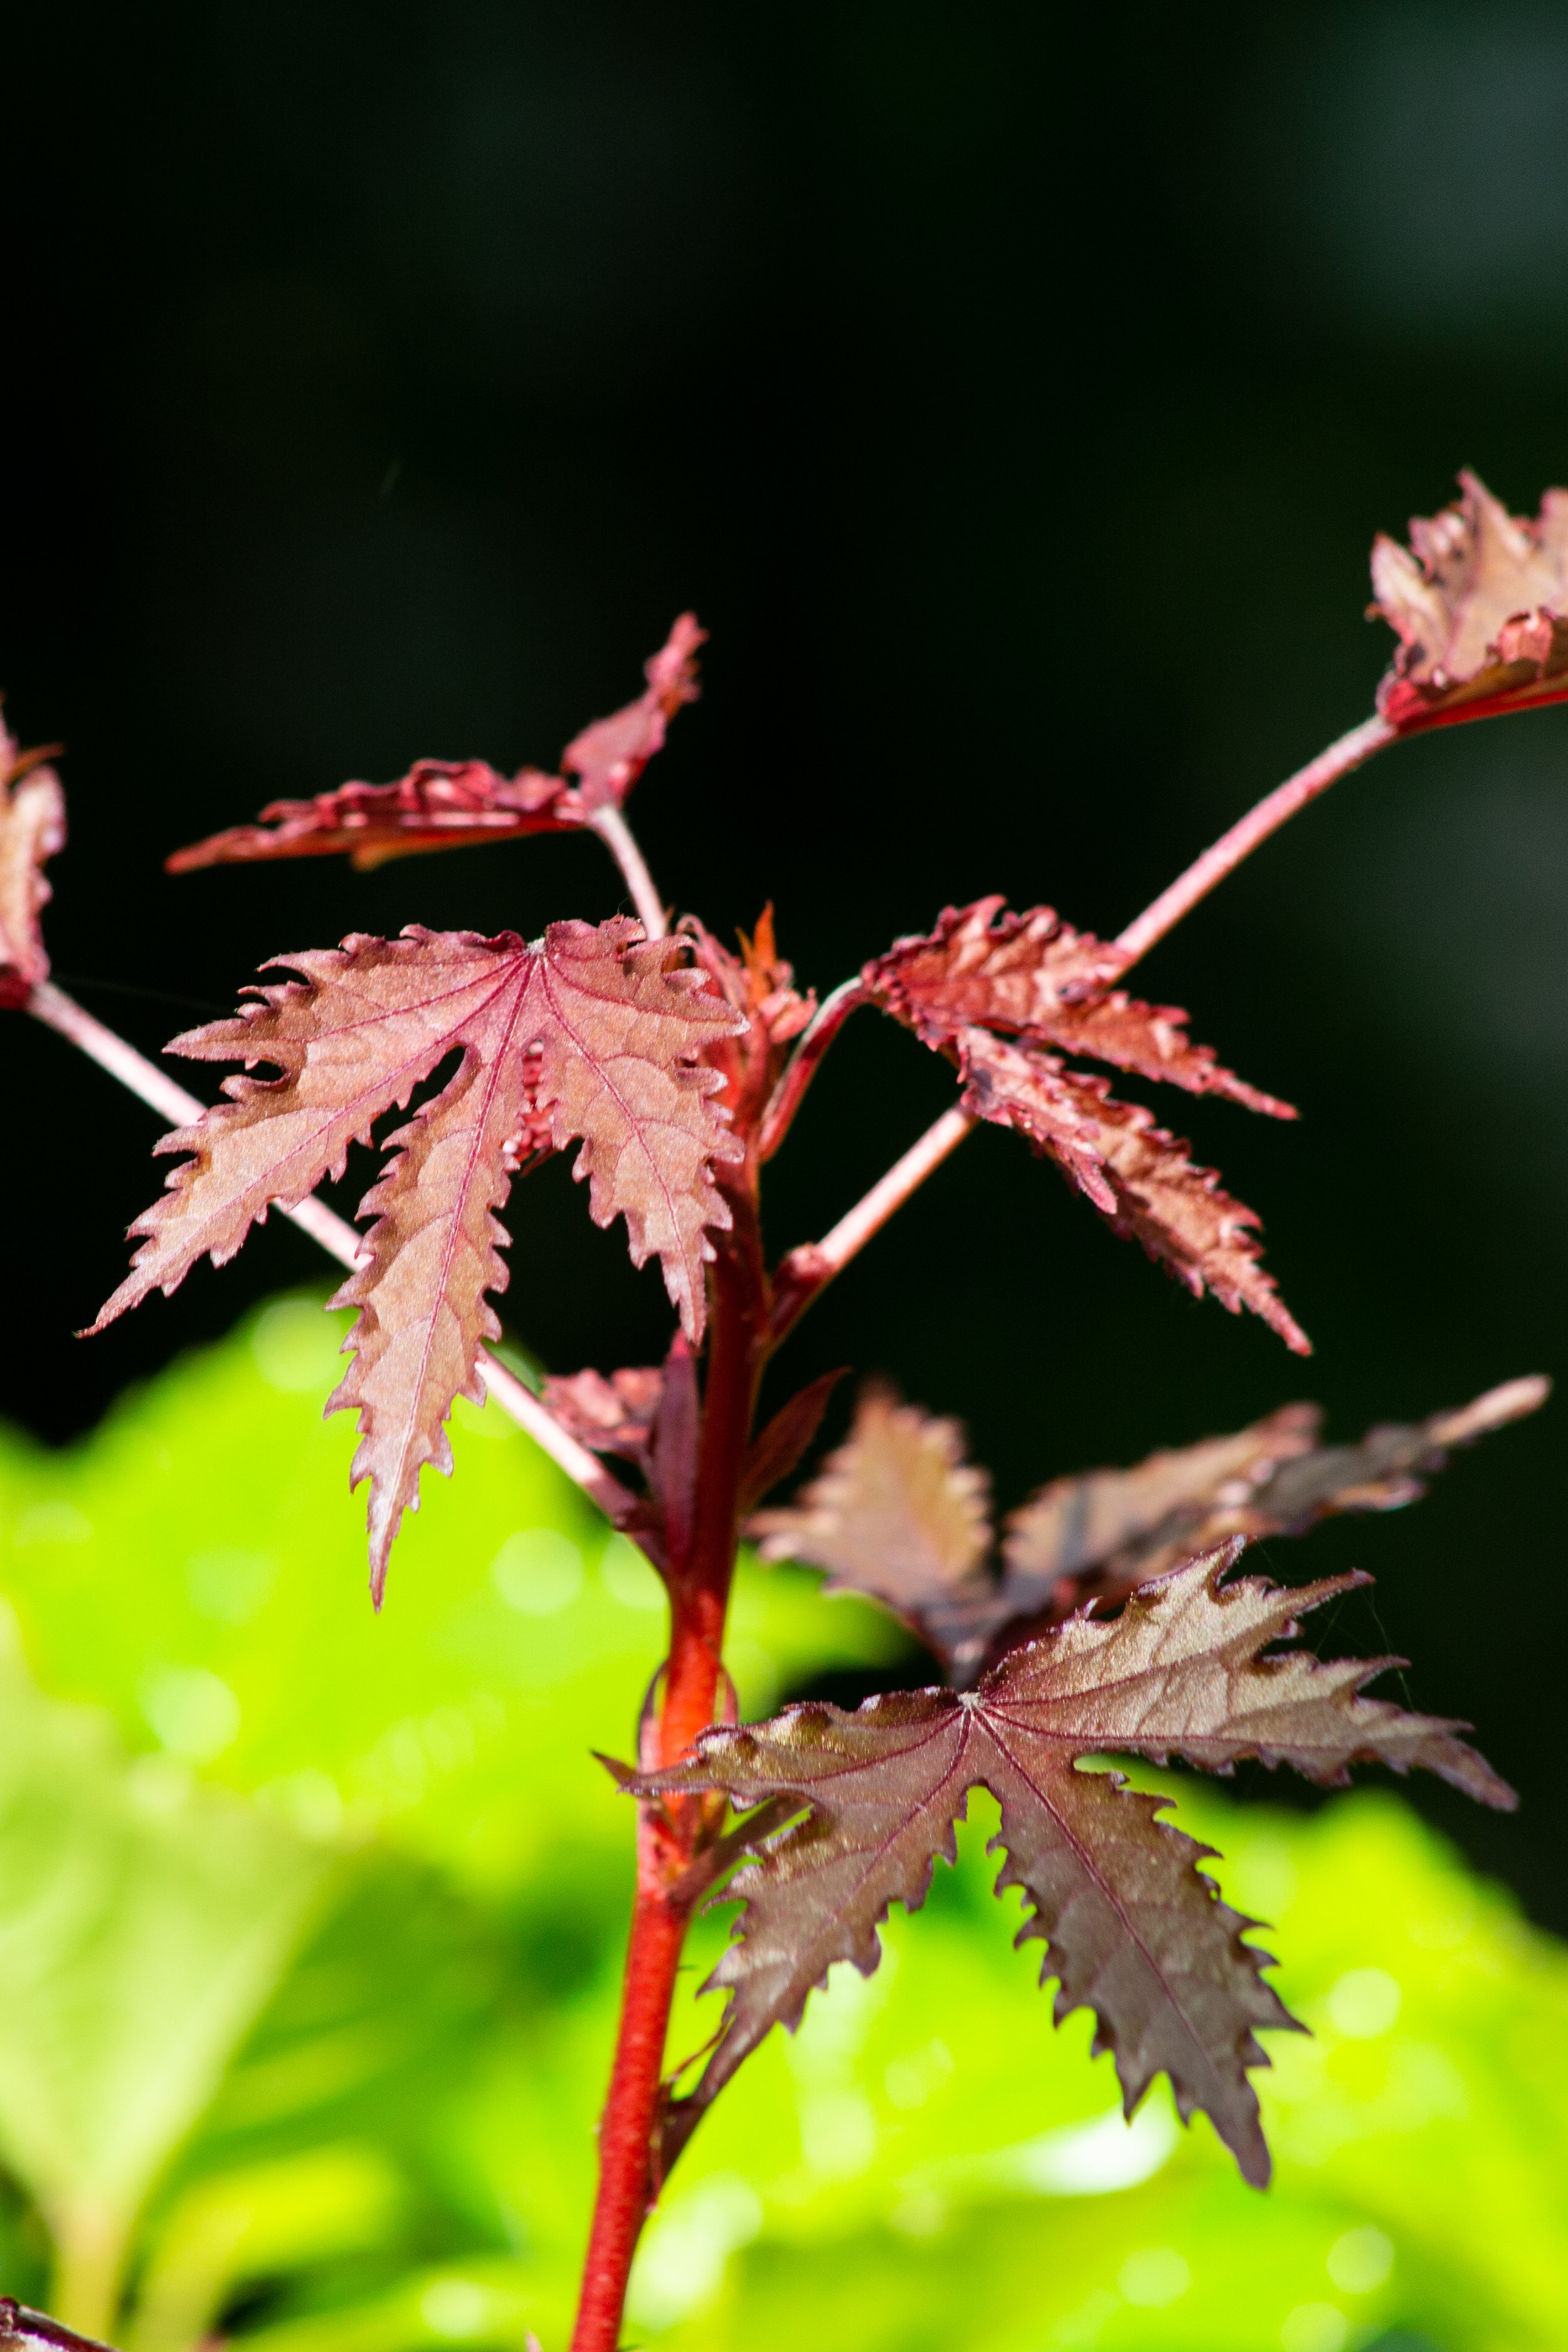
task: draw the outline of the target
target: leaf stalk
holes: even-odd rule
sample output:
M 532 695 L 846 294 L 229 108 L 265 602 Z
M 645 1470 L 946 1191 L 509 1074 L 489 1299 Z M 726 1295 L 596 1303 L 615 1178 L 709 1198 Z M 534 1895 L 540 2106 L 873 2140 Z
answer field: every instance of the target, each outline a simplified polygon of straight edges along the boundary
M 588 824 L 608 847 L 623 877 L 637 912 L 650 940 L 663 939 L 668 932 L 668 913 L 637 840 L 619 808 L 608 802 L 595 811 Z

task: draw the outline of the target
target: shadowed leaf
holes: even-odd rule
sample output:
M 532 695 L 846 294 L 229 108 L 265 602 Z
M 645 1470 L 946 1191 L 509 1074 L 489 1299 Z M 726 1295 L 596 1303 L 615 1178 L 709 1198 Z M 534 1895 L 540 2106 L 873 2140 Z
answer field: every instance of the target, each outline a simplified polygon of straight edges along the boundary
M 335 1303 L 361 1309 L 347 1345 L 358 1354 L 331 1404 L 359 1410 L 362 1437 L 353 1476 L 370 1478 L 373 1583 L 378 1594 L 401 1511 L 416 1505 L 420 1465 L 451 1464 L 444 1423 L 456 1393 L 479 1399 L 476 1350 L 500 1330 L 485 1294 L 506 1286 L 498 1212 L 507 1199 L 519 1127 L 546 1129 L 554 1150 L 582 1139 L 575 1174 L 589 1181 L 591 1214 L 601 1226 L 624 1214 L 634 1264 L 657 1253 L 686 1331 L 695 1339 L 704 1327 L 707 1229 L 730 1222 L 711 1169 L 741 1150 L 711 1098 L 720 1080 L 697 1060 L 705 1041 L 736 1021 L 693 971 L 671 968 L 679 944 L 645 941 L 640 926 L 619 919 L 603 925 L 554 924 L 541 942 L 409 929 L 393 942 L 355 934 L 340 949 L 284 958 L 304 979 L 262 988 L 239 1016 L 186 1034 L 174 1048 L 195 1058 L 272 1063 L 281 1076 L 226 1078 L 227 1101 L 161 1141 L 159 1151 L 193 1154 L 132 1231 L 146 1237 L 128 1277 L 98 1317 L 97 1330 L 157 1287 L 170 1293 L 204 1251 L 218 1265 L 232 1255 L 271 1202 L 294 1206 L 328 1173 L 342 1174 L 350 1142 L 368 1142 L 374 1119 L 410 1095 L 455 1048 L 462 1058 L 444 1088 L 391 1139 L 395 1154 L 362 1207 L 377 1218 Z
M 756 1515 L 749 1525 L 765 1557 L 826 1568 L 837 1583 L 882 1599 L 931 1650 L 957 1687 L 969 1684 L 1005 1641 L 1066 1616 L 1088 1600 L 1119 1602 L 1129 1590 L 1186 1563 L 1230 1537 L 1296 1537 L 1331 1515 L 1394 1509 L 1418 1498 L 1452 1450 L 1540 1409 L 1551 1382 L 1534 1376 L 1500 1385 L 1462 1408 L 1436 1412 L 1415 1425 L 1378 1425 L 1356 1446 L 1319 1446 L 1320 1409 L 1289 1404 L 1238 1433 L 1154 1454 L 1131 1469 L 1098 1469 L 1054 1479 L 1005 1521 L 1000 1576 L 988 1559 L 984 1474 L 966 1465 L 961 1429 L 873 1390 L 862 1399 L 849 1437 L 792 1505 Z
M 57 746 L 22 752 L 0 716 L 0 1008 L 23 1005 L 32 989 L 47 977 L 49 966 L 37 919 L 52 893 L 41 869 L 64 845 L 66 838 L 65 801 L 57 773 L 47 762 Z
M 1261 2185 L 1270 2169 L 1247 2070 L 1265 2062 L 1256 2029 L 1292 2023 L 1261 1974 L 1268 1959 L 1242 1939 L 1251 1923 L 1225 1906 L 1196 1865 L 1207 1851 L 1156 1818 L 1166 1801 L 1130 1792 L 1118 1774 L 1078 1769 L 1080 1759 L 1115 1751 L 1225 1771 L 1244 1759 L 1289 1763 L 1320 1785 L 1340 1784 L 1357 1759 L 1433 1770 L 1481 1801 L 1507 1809 L 1514 1797 L 1449 1724 L 1359 1696 L 1389 1660 L 1321 1663 L 1300 1652 L 1262 1654 L 1296 1633 L 1295 1618 L 1365 1579 L 1342 1576 L 1291 1593 L 1251 1577 L 1221 1586 L 1238 1543 L 1138 1591 L 1110 1623 L 1080 1614 L 1012 1654 L 967 1696 L 933 1690 L 872 1698 L 852 1716 L 825 1704 L 794 1706 L 768 1723 L 705 1731 L 687 1761 L 631 1783 L 642 1796 L 723 1790 L 740 1809 L 796 1797 L 806 1817 L 768 1835 L 724 1892 L 743 1904 L 734 1937 L 710 1981 L 731 1994 L 724 2027 L 691 2101 L 699 2113 L 776 2021 L 793 2029 L 832 1963 L 847 1959 L 869 1975 L 881 1957 L 878 1929 L 895 1900 L 915 1909 L 924 1901 L 936 1855 L 954 1859 L 954 1828 L 971 1787 L 985 1785 L 1001 1804 L 1002 1888 L 1021 1885 L 1034 1911 L 1021 1934 L 1046 1941 L 1042 1975 L 1058 1979 L 1057 2021 L 1087 2005 L 1097 2016 L 1096 2047 L 1112 2050 L 1129 2116 L 1159 2072 L 1168 2073 L 1182 2116 L 1206 2111 L 1250 2181 Z
M 827 1570 L 829 1588 L 871 1591 L 900 1613 L 915 1613 L 973 1577 L 990 1549 L 989 1482 L 984 1473 L 965 1462 L 960 1424 L 901 1403 L 886 1389 L 872 1387 L 861 1398 L 849 1440 L 835 1451 L 792 1506 L 757 1513 L 748 1526 L 766 1559 L 791 1559 Z
M 1372 549 L 1373 608 L 1397 633 L 1401 645 L 1377 695 L 1379 712 L 1402 733 L 1556 701 L 1568 696 L 1568 490 L 1548 489 L 1536 520 L 1512 517 L 1473 472 L 1460 474 L 1461 499 L 1434 517 L 1411 520 L 1409 549 L 1381 534 Z
M 623 803 L 652 754 L 662 747 L 669 718 L 696 694 L 695 655 L 705 635 L 689 613 L 676 621 L 666 645 L 646 666 L 648 686 L 636 701 L 581 732 L 563 753 L 563 766 L 579 783 L 526 766 L 510 779 L 482 761 L 419 761 L 399 782 L 381 787 L 356 782 L 310 799 L 271 803 L 258 824 L 231 828 L 169 856 L 167 870 L 180 873 L 220 863 L 348 853 L 356 866 L 368 869 L 398 856 L 580 828 L 601 805 Z
M 1532 1376 L 1500 1385 L 1461 1409 L 1441 1411 L 1415 1424 L 1379 1424 L 1354 1446 L 1314 1444 L 1320 1415 L 1310 1405 L 1288 1406 L 1238 1435 L 1152 1456 L 1131 1471 L 1096 1471 L 1054 1482 L 1008 1519 L 1003 1543 L 1004 1589 L 1020 1606 L 1069 1608 L 1092 1593 L 1110 1597 L 1166 1571 L 1229 1537 L 1297 1537 L 1329 1516 L 1396 1509 L 1422 1496 L 1427 1479 L 1447 1466 L 1447 1452 L 1539 1410 L 1550 1393 L 1550 1381 Z

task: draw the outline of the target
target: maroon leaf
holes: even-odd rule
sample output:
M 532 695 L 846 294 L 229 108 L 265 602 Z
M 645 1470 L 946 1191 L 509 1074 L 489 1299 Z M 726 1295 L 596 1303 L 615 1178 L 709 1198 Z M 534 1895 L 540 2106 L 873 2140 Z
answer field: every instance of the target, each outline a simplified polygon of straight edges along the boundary
M 355 782 L 310 800 L 279 800 L 264 809 L 260 823 L 229 829 L 170 856 L 167 870 L 180 873 L 216 864 L 348 852 L 359 867 L 372 867 L 398 856 L 581 827 L 601 805 L 623 803 L 649 759 L 662 746 L 669 718 L 697 693 L 694 656 L 705 635 L 689 613 L 676 620 L 665 646 L 646 666 L 648 687 L 634 703 L 581 732 L 563 756 L 563 766 L 581 779 L 578 785 L 530 767 L 509 779 L 483 761 L 420 761 L 397 782 L 381 787 Z
M 1194 1165 L 1185 1145 L 1158 1127 L 1148 1109 L 1112 1098 L 1106 1080 L 1067 1070 L 1056 1056 L 1006 1043 L 976 1027 L 960 1034 L 955 1051 L 966 1085 L 962 1106 L 978 1118 L 1016 1129 L 1059 1165 L 1121 1235 L 1138 1238 L 1146 1251 L 1196 1297 L 1206 1289 L 1232 1313 L 1247 1307 L 1270 1326 L 1295 1353 L 1310 1353 L 1310 1343 L 1278 1296 L 1275 1282 L 1261 1267 L 1258 1214 L 1223 1192 L 1216 1172 Z
M 203 1252 L 223 1264 L 272 1202 L 297 1205 L 393 1105 L 401 1107 L 456 1047 L 463 1058 L 446 1086 L 391 1139 L 395 1154 L 362 1208 L 377 1215 L 357 1269 L 333 1301 L 361 1309 L 349 1341 L 357 1358 L 331 1404 L 359 1409 L 362 1437 L 353 1477 L 370 1476 L 373 1582 L 379 1595 L 391 1540 L 426 1460 L 451 1465 L 444 1423 L 455 1394 L 479 1395 L 476 1350 L 499 1329 L 485 1296 L 506 1286 L 496 1213 L 506 1202 L 519 1128 L 545 1121 L 553 1149 L 582 1139 L 575 1173 L 589 1181 L 591 1214 L 603 1225 L 624 1214 L 634 1264 L 657 1253 L 686 1331 L 695 1339 L 703 1328 L 707 1230 L 730 1223 L 711 1170 L 741 1151 L 711 1098 L 719 1081 L 699 1060 L 704 1043 L 736 1021 L 696 971 L 673 968 L 679 943 L 645 941 L 640 926 L 619 919 L 599 926 L 557 923 L 535 947 L 509 933 L 493 939 L 409 929 L 395 942 L 355 935 L 340 949 L 279 959 L 305 977 L 258 990 L 237 1019 L 213 1024 L 174 1041 L 191 1057 L 273 1064 L 279 1079 L 226 1078 L 227 1101 L 156 1147 L 195 1156 L 173 1172 L 166 1193 L 132 1229 L 146 1237 L 128 1277 L 99 1316 L 96 1330 L 158 1287 L 171 1293 Z
M 1137 1591 L 1110 1623 L 1079 1614 L 1011 1654 L 967 1696 L 932 1690 L 871 1698 L 852 1717 L 824 1704 L 794 1706 L 768 1723 L 704 1732 L 686 1762 L 632 1782 L 641 1796 L 724 1791 L 740 1809 L 797 1798 L 807 1817 L 768 1836 L 725 1891 L 743 1903 L 734 1939 L 709 1981 L 731 1995 L 722 2032 L 693 2098 L 700 2112 L 776 2021 L 793 2030 L 832 1963 L 847 1958 L 868 1975 L 879 1962 L 879 1927 L 894 1900 L 919 1908 L 937 1854 L 954 1859 L 954 1830 L 971 1787 L 985 1785 L 1001 1804 L 1002 1889 L 1018 1885 L 1035 1907 L 1023 1934 L 1046 1941 L 1042 1974 L 1058 1979 L 1057 2021 L 1086 2005 L 1097 2013 L 1096 2048 L 1111 2048 L 1130 2115 L 1159 2071 L 1169 2074 L 1181 2114 L 1206 2111 L 1250 2181 L 1262 2184 L 1269 2168 L 1247 2070 L 1265 2062 L 1255 2031 L 1292 2022 L 1261 1974 L 1268 1959 L 1242 1940 L 1249 1922 L 1226 1906 L 1195 1865 L 1207 1851 L 1156 1819 L 1166 1801 L 1131 1793 L 1118 1774 L 1078 1769 L 1083 1758 L 1120 1752 L 1226 1771 L 1243 1759 L 1289 1763 L 1320 1785 L 1340 1785 L 1358 1759 L 1433 1770 L 1481 1801 L 1507 1809 L 1513 1794 L 1454 1733 L 1464 1727 L 1359 1696 L 1389 1660 L 1320 1662 L 1272 1646 L 1294 1635 L 1296 1615 L 1366 1580 L 1342 1576 L 1291 1593 L 1252 1577 L 1220 1585 L 1239 1543 Z
M 1568 490 L 1548 489 L 1535 521 L 1512 517 L 1473 473 L 1463 472 L 1460 499 L 1433 518 L 1411 520 L 1409 551 L 1380 534 L 1372 553 L 1374 607 L 1396 632 L 1401 645 L 1378 692 L 1378 710 L 1401 733 L 1552 703 L 1568 696 Z
M 1061 1054 L 1082 1054 L 1199 1094 L 1218 1094 L 1275 1117 L 1294 1118 L 1292 1108 L 1246 1085 L 1187 1036 L 1181 1010 L 1145 1004 L 1110 985 L 1127 962 L 1120 949 L 1070 929 L 1047 907 L 1010 916 L 995 896 L 943 912 L 930 936 L 906 939 L 864 968 L 861 983 L 877 1003 L 956 1064 L 966 1084 L 961 1105 L 973 1116 L 1017 1129 L 1055 1160 L 1121 1234 L 1132 1237 L 1197 1296 L 1206 1288 L 1229 1309 L 1257 1312 L 1298 1353 L 1310 1347 L 1260 1265 L 1257 1214 L 1222 1192 L 1216 1173 L 1198 1167 L 1146 1109 L 1113 1099 L 1104 1080 L 1066 1068 Z
M 32 989 L 47 978 L 49 967 L 42 939 L 38 917 L 52 893 L 42 871 L 45 862 L 63 848 L 66 838 L 65 801 L 57 773 L 47 762 L 60 747 L 51 745 L 23 753 L 0 716 L 0 1008 L 24 1005 Z
M 1049 907 L 1006 914 L 1000 895 L 959 908 L 946 908 L 930 936 L 905 938 L 866 966 L 861 978 L 875 1000 L 938 1051 L 952 1045 L 973 1025 L 1101 1060 L 1130 1073 L 1173 1083 L 1196 1094 L 1218 1094 L 1269 1115 L 1293 1118 L 1292 1108 L 1248 1086 L 1219 1064 L 1209 1047 L 1194 1045 L 1185 1034 L 1186 1014 L 1177 1007 L 1150 1005 L 1110 986 L 1128 961 L 1115 945 L 1073 930 Z

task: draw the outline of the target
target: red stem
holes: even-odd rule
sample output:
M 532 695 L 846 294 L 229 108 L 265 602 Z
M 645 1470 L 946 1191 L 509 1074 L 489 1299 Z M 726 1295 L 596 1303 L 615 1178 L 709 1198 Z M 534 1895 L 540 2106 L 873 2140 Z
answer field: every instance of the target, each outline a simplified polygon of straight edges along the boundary
M 652 2151 L 659 2117 L 665 2046 L 679 1957 L 695 1895 L 686 1877 L 703 1819 L 700 1800 L 675 1806 L 639 1808 L 637 1880 L 615 2059 L 600 2130 L 600 2174 L 572 2352 L 616 2352 L 632 2259 L 653 2194 Z M 737 1543 L 740 1484 L 767 1340 L 767 1288 L 753 1202 L 749 1196 L 730 1195 L 735 1227 L 721 1244 L 712 1283 L 711 1323 L 690 1550 L 670 1569 L 671 1632 L 662 1704 L 652 1743 L 658 1765 L 673 1763 L 713 1717 L 720 1680 L 724 1623 Z

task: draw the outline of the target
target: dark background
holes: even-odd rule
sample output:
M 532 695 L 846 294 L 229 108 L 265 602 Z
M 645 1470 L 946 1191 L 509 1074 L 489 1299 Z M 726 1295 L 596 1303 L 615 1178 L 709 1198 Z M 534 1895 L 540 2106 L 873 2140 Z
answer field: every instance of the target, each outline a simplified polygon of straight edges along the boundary
M 0 675 L 23 740 L 66 738 L 72 833 L 47 922 L 59 980 L 146 1048 L 232 999 L 265 953 L 408 921 L 490 929 L 612 912 L 619 887 L 595 842 L 544 840 L 355 874 L 337 863 L 163 878 L 164 851 L 284 795 L 395 775 L 419 754 L 549 763 L 579 724 L 626 698 L 676 610 L 692 604 L 712 632 L 706 681 L 633 811 L 665 890 L 725 929 L 774 898 L 784 949 L 820 988 L 948 901 L 994 889 L 1113 931 L 1249 801 L 1366 711 L 1391 641 L 1362 620 L 1371 534 L 1443 504 L 1466 462 L 1520 509 L 1568 472 L 1568 14 L 1551 5 L 1059 9 L 837 0 L 788 9 L 372 0 L 110 11 L 61 1 L 8 22 Z M 1568 710 L 1405 745 L 1298 822 L 1151 959 L 1147 976 L 1244 1075 L 1302 1104 L 1298 1130 L 1173 1097 L 1161 1107 L 1268 1216 L 1271 1265 L 1320 1353 L 1302 1367 L 1259 1326 L 1189 1301 L 1006 1136 L 979 1134 L 815 1312 L 791 1352 L 801 1375 L 847 1358 L 965 1417 L 1007 1504 L 1047 1474 L 1227 1428 L 1299 1393 L 1321 1397 L 1342 1436 L 1560 1361 L 1568 1285 L 1562 1204 L 1568 1178 Z M 1499 1822 L 1426 1787 L 1419 1800 L 1549 1920 L 1568 1926 L 1553 1802 L 1565 1633 L 1558 1409 L 1465 1458 L 1419 1511 L 1272 1548 L 1281 1573 L 1362 1561 L 1381 1581 L 1332 1631 L 1416 1654 L 1415 1702 L 1471 1716 L 1528 1803 Z M 116 1391 L 321 1263 L 287 1224 L 90 1344 L 71 1339 L 124 1269 L 123 1227 L 156 1190 L 152 1117 L 31 1023 L 5 1024 L 4 1412 L 57 1440 L 89 1425 Z M 663 1347 L 668 1310 L 553 1164 L 515 1198 L 511 1327 L 556 1367 L 644 1360 Z M 946 1071 L 900 1031 L 863 1016 L 837 1052 L 769 1195 L 780 1245 L 823 1229 L 951 1095 Z

